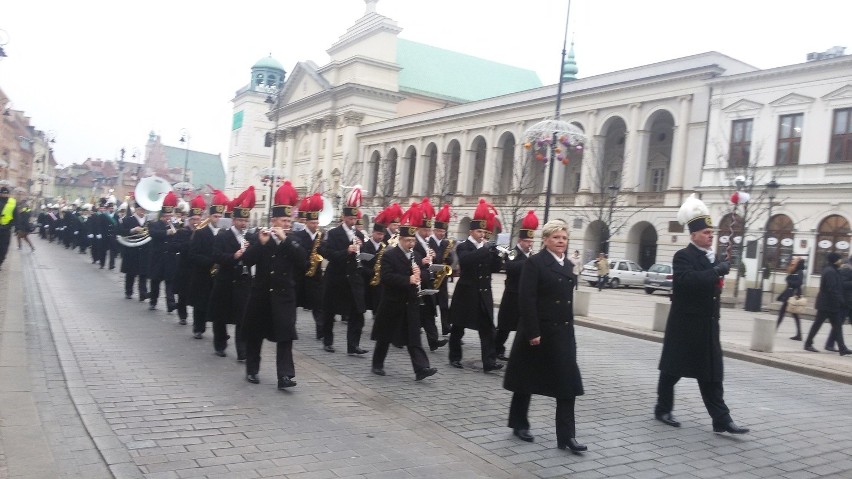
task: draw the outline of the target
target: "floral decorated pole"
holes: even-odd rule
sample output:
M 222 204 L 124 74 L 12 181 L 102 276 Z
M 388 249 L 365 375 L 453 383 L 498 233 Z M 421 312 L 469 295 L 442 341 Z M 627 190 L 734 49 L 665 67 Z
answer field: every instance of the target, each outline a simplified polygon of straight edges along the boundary
M 546 190 L 546 197 L 544 215 L 544 222 L 548 222 L 551 199 L 551 193 L 554 164 L 557 160 L 564 165 L 568 165 L 569 161 L 568 149 L 582 149 L 586 139 L 582 131 L 574 125 L 568 122 L 556 119 L 539 121 L 524 132 L 524 149 L 534 160 L 542 162 L 549 162 Z

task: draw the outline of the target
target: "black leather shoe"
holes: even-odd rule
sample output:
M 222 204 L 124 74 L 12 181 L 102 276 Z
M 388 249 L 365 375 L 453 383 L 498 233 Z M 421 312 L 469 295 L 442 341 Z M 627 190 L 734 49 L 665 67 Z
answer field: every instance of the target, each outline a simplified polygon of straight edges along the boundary
M 450 365 L 455 368 L 461 369 L 465 368 L 464 367 L 461 362 L 462 361 L 450 361 Z
M 812 352 L 819 352 L 818 350 L 811 345 L 805 345 L 804 348 L 804 350 Z
M 434 375 L 438 372 L 436 368 L 426 368 L 416 372 L 416 381 L 420 381 L 426 378 Z
M 563 450 L 567 448 L 574 452 L 580 452 L 587 451 L 587 446 L 582 444 L 578 443 L 575 438 L 569 438 L 567 443 L 558 443 L 557 446 L 558 448 Z
M 726 424 L 713 424 L 713 432 L 727 432 L 731 434 L 745 434 L 751 431 L 747 428 L 738 427 L 732 420 Z
M 279 378 L 278 383 L 278 389 L 281 390 L 296 386 L 298 384 L 290 378 L 285 376 L 286 377 Z
M 827 346 L 824 348 L 826 351 L 835 352 L 839 352 L 839 350 L 835 347 L 831 347 Z
M 671 413 L 665 413 L 661 414 L 655 414 L 655 418 L 659 421 L 667 425 L 674 427 L 680 427 L 681 425 L 673 416 Z
M 501 353 L 497 355 L 497 359 L 503 361 L 508 361 L 509 358 L 506 355 L 505 357 L 505 353 Z
M 127 299 L 132 299 L 132 295 L 130 295 L 126 294 L 125 297 Z
M 439 348 L 444 346 L 448 343 L 448 339 L 441 339 L 436 342 L 434 347 L 430 347 L 430 351 L 435 351 Z
M 155 304 L 151 304 L 148 309 L 152 311 L 156 310 L 157 308 Z
M 259 384 L 259 379 L 256 374 L 249 374 L 246 376 L 246 380 L 250 383 L 255 384 Z
M 323 350 L 330 353 L 334 353 L 335 351 L 334 347 L 330 345 L 327 345 L 323 347 Z
M 185 319 L 179 319 L 179 323 L 177 324 L 182 325 L 187 325 L 187 320 Z
M 528 429 L 514 429 L 513 434 L 520 439 L 526 442 L 534 442 L 534 436 L 530 433 Z
M 360 347 L 353 350 L 348 351 L 347 354 L 352 355 L 362 355 L 367 353 L 370 351 L 360 348 Z
M 789 338 L 790 339 L 796 341 L 800 341 L 802 340 L 802 336 L 799 334 L 796 335 Z
M 386 372 L 381 368 L 372 368 L 371 371 L 373 374 L 381 376 L 386 376 Z
M 503 369 L 504 365 L 500 363 L 493 363 L 495 364 L 486 365 L 482 368 L 484 372 L 488 372 Z
M 203 335 L 203 333 L 197 332 L 196 331 L 193 335 L 194 339 L 202 339 Z
M 216 350 L 215 353 L 216 356 L 221 357 L 226 357 L 227 355 L 227 353 L 223 350 Z
M 839 352 L 839 353 L 841 356 L 852 355 L 852 349 L 848 349 L 848 348 L 844 350 Z

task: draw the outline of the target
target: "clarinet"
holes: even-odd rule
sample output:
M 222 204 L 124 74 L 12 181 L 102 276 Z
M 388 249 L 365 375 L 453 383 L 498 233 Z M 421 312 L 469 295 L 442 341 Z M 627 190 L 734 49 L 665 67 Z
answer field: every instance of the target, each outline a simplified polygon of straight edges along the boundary
M 419 300 L 419 305 L 425 305 L 423 298 L 421 294 L 422 290 L 422 281 L 417 284 L 417 293 Z M 412 270 L 412 274 L 416 274 L 419 273 L 419 268 L 415 261 L 413 251 L 412 253 L 411 262 Z

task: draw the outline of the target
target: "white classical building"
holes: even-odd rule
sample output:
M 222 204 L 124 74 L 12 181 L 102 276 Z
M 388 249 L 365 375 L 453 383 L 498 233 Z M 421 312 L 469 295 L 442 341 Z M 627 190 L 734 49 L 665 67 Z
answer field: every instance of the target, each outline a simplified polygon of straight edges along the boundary
M 464 238 L 469 218 L 480 197 L 493 202 L 500 212 L 504 230 L 510 231 L 527 209 L 535 209 L 542 218 L 550 164 L 553 168 L 551 218 L 563 218 L 571 227 L 571 249 L 579 249 L 587 260 L 603 249 L 613 257 L 627 257 L 646 268 L 658 260 L 666 261 L 689 240 L 675 217 L 684 198 L 695 191 L 710 202 L 718 219 L 726 212 L 709 198 L 728 188 L 731 170 L 720 165 L 708 145 L 723 142 L 730 131 L 730 115 L 744 115 L 734 103 L 744 99 L 762 105 L 768 122 L 777 125 L 777 112 L 791 111 L 788 99 L 775 107 L 770 103 L 794 92 L 815 101 L 811 109 L 840 108 L 828 105 L 825 95 L 834 93 L 833 105 L 841 105 L 842 84 L 850 84 L 849 76 L 822 83 L 817 79 L 832 69 L 805 64 L 765 76 L 774 80 L 773 87 L 761 87 L 766 72 L 715 51 L 576 80 L 573 49 L 566 66 L 561 119 L 585 132 L 585 147 L 562 152 L 568 164 L 535 160 L 524 133 L 536 123 L 554 116 L 558 85 L 541 86 L 533 72 L 446 51 L 400 38 L 396 22 L 375 12 L 375 0 L 367 0 L 367 12 L 328 51 L 331 61 L 321 68 L 310 62 L 300 62 L 273 95 L 274 107 L 266 103 L 270 73 L 276 82 L 284 76 L 283 67 L 264 60 L 253 68 L 252 84 L 240 90 L 234 100 L 235 119 L 228 172 L 232 195 L 252 183 L 261 188 L 259 171 L 270 166 L 274 151 L 276 173 L 290 179 L 303 192 L 320 191 L 339 202 L 347 185 L 360 184 L 366 189 L 364 209 L 369 217 L 394 200 L 404 205 L 427 196 L 453 205 L 454 220 L 451 235 Z M 824 156 L 812 159 L 814 171 L 837 180 L 848 196 L 851 178 L 840 173 L 845 165 L 827 167 L 827 145 Z M 806 197 L 808 186 L 792 187 L 793 181 L 809 175 L 794 168 L 776 180 L 784 185 L 776 203 L 798 187 Z M 833 70 L 841 73 L 845 58 L 824 61 L 839 65 Z M 799 82 L 814 83 L 799 92 Z M 808 128 L 817 128 L 816 120 L 807 120 Z M 819 202 L 818 196 L 801 202 Z M 833 208 L 827 200 L 821 209 Z

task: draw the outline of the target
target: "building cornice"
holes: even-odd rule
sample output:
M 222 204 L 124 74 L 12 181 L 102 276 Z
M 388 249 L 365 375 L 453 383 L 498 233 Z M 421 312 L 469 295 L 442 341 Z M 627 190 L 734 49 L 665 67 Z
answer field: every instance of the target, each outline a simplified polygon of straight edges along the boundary
M 779 67 L 758 71 L 718 77 L 707 82 L 711 86 L 738 83 L 764 79 L 786 75 L 795 74 L 817 72 L 832 69 L 842 69 L 847 72 L 852 66 L 852 55 L 845 56 L 831 59 L 815 61 Z

